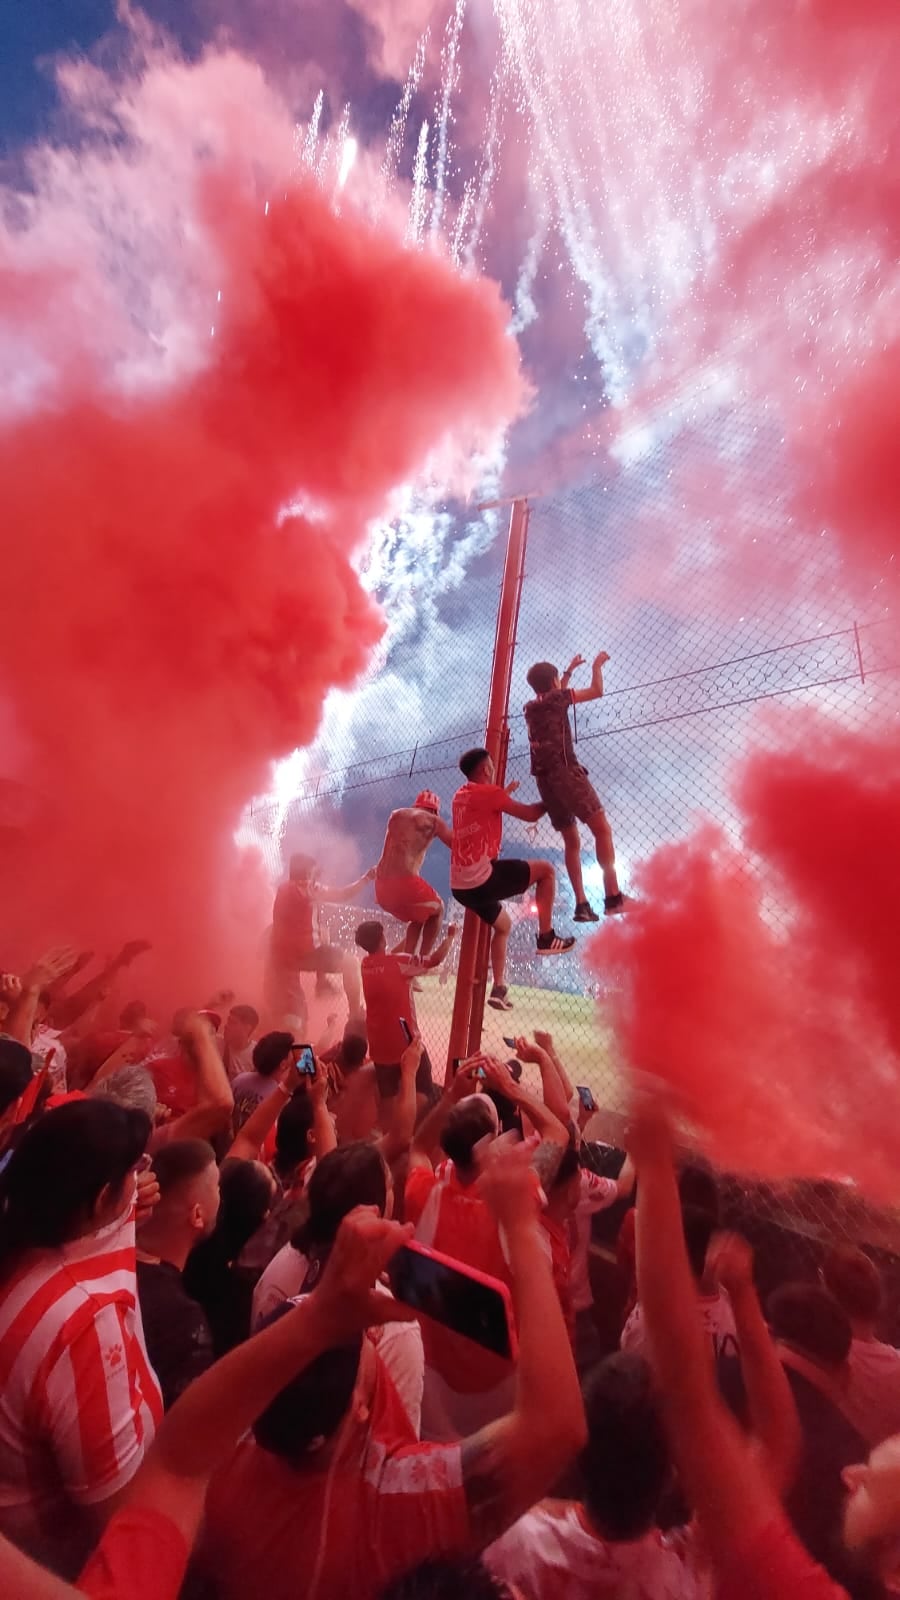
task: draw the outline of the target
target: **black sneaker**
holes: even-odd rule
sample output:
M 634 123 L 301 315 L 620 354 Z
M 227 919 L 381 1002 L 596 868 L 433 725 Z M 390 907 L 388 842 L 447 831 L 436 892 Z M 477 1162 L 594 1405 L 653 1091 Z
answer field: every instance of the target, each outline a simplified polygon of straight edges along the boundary
M 596 922 L 600 920 L 598 914 L 592 907 L 588 901 L 584 900 L 577 903 L 575 908 L 573 920 L 577 923 L 583 923 Z
M 575 943 L 574 936 L 564 938 L 556 934 L 555 930 L 551 928 L 546 934 L 538 934 L 536 943 L 537 953 L 542 956 L 555 955 L 560 955 L 572 949 Z
M 605 897 L 604 906 L 604 913 L 606 916 L 615 915 L 624 912 L 629 908 L 631 901 L 621 891 L 615 895 Z
M 489 1006 L 497 1010 L 506 1011 L 513 1009 L 512 1003 L 508 997 L 508 988 L 504 985 L 499 985 L 494 984 L 487 1002 Z

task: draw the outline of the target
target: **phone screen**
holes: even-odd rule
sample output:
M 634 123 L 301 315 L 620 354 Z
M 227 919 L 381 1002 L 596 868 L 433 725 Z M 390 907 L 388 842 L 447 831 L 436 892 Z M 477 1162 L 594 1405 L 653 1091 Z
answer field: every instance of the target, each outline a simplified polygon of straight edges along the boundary
M 305 1044 L 294 1047 L 295 1053 L 295 1068 L 298 1074 L 305 1077 L 316 1078 L 316 1067 L 314 1053 L 312 1046 Z
M 515 1051 L 516 1047 L 516 1039 L 513 1037 L 503 1036 L 503 1043 L 509 1048 Z
M 407 1044 L 411 1044 L 413 1036 L 411 1028 L 407 1019 L 401 1017 L 399 1020 L 400 1026 L 404 1034 Z
M 413 1309 L 508 1361 L 515 1357 L 515 1341 L 511 1319 L 511 1299 L 505 1286 L 497 1280 L 474 1276 L 460 1264 L 413 1244 L 401 1248 L 389 1264 L 388 1277 L 395 1297 Z
M 578 1086 L 577 1092 L 582 1106 L 586 1111 L 591 1112 L 596 1111 L 596 1104 L 592 1092 L 588 1086 Z

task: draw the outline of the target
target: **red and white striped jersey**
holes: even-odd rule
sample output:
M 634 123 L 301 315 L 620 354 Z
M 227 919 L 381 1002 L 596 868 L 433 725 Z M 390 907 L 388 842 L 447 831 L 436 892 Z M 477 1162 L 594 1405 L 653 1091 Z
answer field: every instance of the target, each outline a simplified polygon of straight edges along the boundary
M 119 1218 L 105 1229 L 52 1250 L 30 1252 L 0 1291 L 0 1524 L 20 1538 L 52 1533 L 55 1515 L 72 1505 L 87 1506 L 103 1502 L 131 1480 L 164 1412 L 160 1389 L 147 1355 L 136 1290 L 134 1201 Z

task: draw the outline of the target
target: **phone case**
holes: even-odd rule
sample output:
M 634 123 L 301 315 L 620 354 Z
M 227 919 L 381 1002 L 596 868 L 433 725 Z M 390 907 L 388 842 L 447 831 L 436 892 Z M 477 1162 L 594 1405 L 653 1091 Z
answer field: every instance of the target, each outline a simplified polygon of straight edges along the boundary
M 477 1283 L 498 1295 L 502 1299 L 509 1339 L 511 1363 L 518 1361 L 518 1345 L 513 1304 L 509 1288 L 503 1282 L 437 1250 L 412 1240 L 406 1244 L 404 1248 L 414 1253 L 430 1259 Z

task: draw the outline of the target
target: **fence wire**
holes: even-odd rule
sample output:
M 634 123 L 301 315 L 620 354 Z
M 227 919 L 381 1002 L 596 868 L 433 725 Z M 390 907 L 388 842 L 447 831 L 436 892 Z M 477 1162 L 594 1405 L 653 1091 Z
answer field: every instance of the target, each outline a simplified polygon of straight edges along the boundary
M 778 739 L 778 706 L 811 706 L 852 729 L 900 716 L 900 647 L 879 595 L 850 595 L 827 540 L 798 530 L 791 506 L 791 483 L 778 430 L 746 406 L 645 435 L 636 449 L 591 482 L 533 502 L 511 695 L 507 780 L 518 779 L 521 799 L 534 798 L 523 709 L 529 664 L 547 658 L 563 669 L 573 655 L 609 651 L 604 699 L 577 708 L 576 745 L 613 825 L 622 884 L 627 890 L 636 863 L 710 819 L 741 843 L 731 781 L 737 761 Z M 388 813 L 426 786 L 439 792 L 445 816 L 457 785 L 459 753 L 483 738 L 502 551 L 499 545 L 437 619 L 456 641 L 455 671 L 445 679 L 423 666 L 420 725 L 389 713 L 397 679 L 386 671 L 377 728 L 397 733 L 392 748 L 367 747 L 359 738 L 332 741 L 314 776 L 299 784 L 289 804 L 256 806 L 247 828 L 263 844 L 274 873 L 294 847 L 320 854 L 332 879 L 346 859 L 348 877 L 377 858 Z M 485 1045 L 508 1056 L 502 1036 L 543 1027 L 550 1030 L 575 1082 L 590 1086 L 601 1109 L 595 1135 L 615 1141 L 621 1132 L 624 1079 L 601 980 L 588 976 L 580 958 L 585 928 L 572 954 L 550 963 L 534 956 L 534 902 L 514 901 L 509 966 L 515 1009 L 507 1015 L 486 1012 Z M 892 1219 L 877 1218 L 863 1202 L 821 1182 L 752 1189 L 754 1215 L 790 1225 L 813 1248 L 836 1233 L 884 1244 L 898 1236 Z M 548 856 L 558 871 L 557 928 L 569 930 L 574 906 L 557 835 L 545 820 L 533 828 L 507 819 L 505 853 Z M 446 1057 L 455 973 L 452 958 L 443 976 L 423 981 L 418 1019 L 435 1065 Z M 351 945 L 360 909 L 336 906 L 322 911 L 322 936 Z M 436 842 L 424 872 L 451 906 L 447 852 Z M 602 905 L 602 879 L 583 829 L 584 880 L 594 905 Z M 746 1182 L 733 1191 L 734 1208 L 750 1200 Z M 698 482 L 717 511 L 705 510 Z M 589 664 L 573 683 L 587 684 Z

